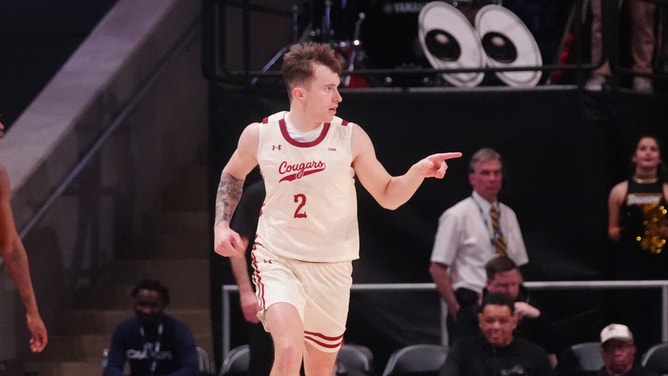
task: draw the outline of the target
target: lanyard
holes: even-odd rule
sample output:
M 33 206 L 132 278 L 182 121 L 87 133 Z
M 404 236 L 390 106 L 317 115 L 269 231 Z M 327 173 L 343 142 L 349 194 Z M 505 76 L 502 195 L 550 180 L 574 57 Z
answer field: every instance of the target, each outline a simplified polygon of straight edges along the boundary
M 157 336 L 155 343 L 151 343 L 146 340 L 145 332 L 143 326 L 140 326 L 139 331 L 142 339 L 147 346 L 148 355 L 151 360 L 150 367 L 150 376 L 154 375 L 157 365 L 157 354 L 159 353 L 161 345 L 161 339 L 163 331 L 163 325 L 161 322 L 158 327 Z
M 501 233 L 501 213 L 500 206 L 496 207 L 497 214 L 499 219 L 499 225 L 497 229 L 494 229 L 492 225 L 491 227 L 488 220 L 488 213 L 485 213 L 480 204 L 472 194 L 471 197 L 474 202 L 475 202 L 479 210 L 480 215 L 484 223 L 487 230 L 491 228 L 492 233 L 490 237 L 490 243 L 493 248 L 496 244 L 496 242 L 499 237 Z M 495 204 L 491 203 L 490 205 L 492 206 Z

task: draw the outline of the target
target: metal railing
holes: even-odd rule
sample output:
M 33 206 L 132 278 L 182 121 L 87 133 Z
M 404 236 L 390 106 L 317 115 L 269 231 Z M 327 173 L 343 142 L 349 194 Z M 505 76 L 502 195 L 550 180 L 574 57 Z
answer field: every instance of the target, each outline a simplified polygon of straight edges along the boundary
M 528 281 L 523 284 L 528 288 L 534 290 L 587 290 L 610 289 L 637 289 L 660 288 L 662 305 L 661 318 L 661 341 L 668 341 L 668 318 L 666 314 L 668 310 L 668 280 L 622 281 L 607 281 L 599 280 L 597 281 Z M 397 283 L 395 284 L 353 284 L 351 292 L 368 291 L 436 291 L 435 283 Z M 223 358 L 230 350 L 230 313 L 231 293 L 238 293 L 238 287 L 234 285 L 222 285 L 222 346 Z M 442 336 L 446 333 L 442 324 L 441 330 Z M 441 317 L 445 314 L 441 311 Z M 440 304 L 442 310 L 444 305 Z
M 248 88 L 257 84 L 258 78 L 266 78 L 265 88 L 275 86 L 280 74 L 275 65 L 288 46 L 273 46 L 278 52 L 260 69 L 256 60 L 267 46 L 261 44 L 267 40 L 266 36 L 256 37 L 252 23 L 253 18 L 271 16 L 276 23 L 292 21 L 292 42 L 284 38 L 283 42 L 291 44 L 299 40 L 311 40 L 331 43 L 346 61 L 346 67 L 341 75 L 346 88 L 351 78 L 355 77 L 367 83 L 371 89 L 387 87 L 385 80 L 392 78 L 390 87 L 419 87 L 428 86 L 445 87 L 439 77 L 446 75 L 500 73 L 504 75 L 513 72 L 533 72 L 541 75 L 538 86 L 582 87 L 592 70 L 607 62 L 613 73 L 612 87 L 619 87 L 619 77 L 645 76 L 657 81 L 668 81 L 668 62 L 664 62 L 650 74 L 636 73 L 622 57 L 630 54 L 630 47 L 620 33 L 626 21 L 618 0 L 602 0 L 603 55 L 599 61 L 592 61 L 588 47 L 590 34 L 590 0 L 573 0 L 564 20 L 541 19 L 540 23 L 554 23 L 558 29 L 548 40 L 536 40 L 543 56 L 541 64 L 522 66 L 513 64 L 498 64 L 464 68 L 460 65 L 446 65 L 450 68 L 433 68 L 423 61 L 417 64 L 410 59 L 404 64 L 392 68 L 383 64 L 382 57 L 371 58 L 372 63 L 356 61 L 355 57 L 369 56 L 369 51 L 378 41 L 362 33 L 361 38 L 350 37 L 337 40 L 318 27 L 317 20 L 322 15 L 299 5 L 297 0 L 290 9 L 289 2 L 274 3 L 269 6 L 258 5 L 252 0 L 201 0 L 203 5 L 203 71 L 208 80 L 215 83 Z M 662 14 L 668 7 L 668 0 L 649 0 L 658 5 L 657 18 L 661 30 Z M 545 38 L 544 31 L 530 30 L 533 37 Z M 665 54 L 666 47 L 658 46 L 654 54 Z M 396 51 L 394 57 L 404 56 L 409 51 Z M 467 4 L 469 0 L 445 2 Z M 234 38 L 227 42 L 226 35 L 234 34 Z M 407 41 L 401 40 L 394 44 L 398 47 Z M 414 17 L 417 24 L 417 15 L 408 14 L 404 17 Z M 388 30 L 375 30 L 381 35 Z M 233 50 L 229 45 L 242 46 Z M 549 16 L 537 13 L 537 18 Z M 661 56 L 661 60 L 668 60 L 668 56 Z M 323 22 L 325 30 L 329 22 Z M 236 57 L 242 61 L 232 62 Z M 402 31 L 410 34 L 411 29 Z M 375 17 L 385 17 L 383 13 Z M 662 40 L 659 34 L 656 40 Z M 529 84 L 520 86 L 533 87 Z
M 280 77 L 280 71 L 269 69 L 285 51 L 285 46 L 261 69 L 251 69 L 251 61 L 259 47 L 253 43 L 250 22 L 251 18 L 260 14 L 270 14 L 276 18 L 286 20 L 295 19 L 295 15 L 284 8 L 274 8 L 255 5 L 249 0 L 202 0 L 203 8 L 203 23 L 204 45 L 203 68 L 205 76 L 212 82 L 234 83 L 245 85 L 254 85 L 258 77 Z M 356 76 L 360 77 L 364 76 L 379 79 L 391 74 L 398 78 L 447 73 L 457 74 L 466 73 L 509 72 L 530 71 L 541 72 L 547 77 L 556 72 L 570 71 L 582 77 L 589 71 L 597 66 L 600 62 L 589 63 L 589 58 L 584 56 L 583 39 L 587 35 L 582 29 L 587 10 L 587 0 L 575 0 L 570 13 L 572 22 L 566 22 L 557 49 L 552 56 L 545 57 L 547 64 L 535 65 L 526 65 L 498 64 L 494 66 L 435 68 L 425 66 L 405 68 L 401 67 L 371 68 L 356 67 L 353 72 L 352 66 L 354 61 L 341 73 L 342 77 Z M 237 27 L 238 38 L 234 42 L 243 46 L 240 66 L 233 66 L 226 51 L 228 46 L 223 35 L 223 29 Z M 301 40 L 306 39 L 327 42 L 329 38 L 308 36 L 316 32 L 312 29 L 314 20 L 309 19 L 301 33 L 293 31 L 292 43 L 296 42 L 295 37 L 301 35 Z M 364 51 L 364 42 L 360 48 L 356 40 L 345 41 L 346 46 L 344 56 L 349 52 L 355 52 L 352 56 Z M 239 25 L 230 26 L 226 19 L 232 10 L 241 15 Z M 608 49 L 617 50 L 617 38 L 609 38 Z M 567 50 L 572 51 L 572 61 L 559 61 Z M 306 18 L 316 15 L 306 13 Z M 416 24 L 418 15 L 414 15 Z M 567 40 L 571 41 L 569 49 Z M 299 17 L 305 17 L 300 12 Z M 546 78 L 546 83 L 552 79 Z

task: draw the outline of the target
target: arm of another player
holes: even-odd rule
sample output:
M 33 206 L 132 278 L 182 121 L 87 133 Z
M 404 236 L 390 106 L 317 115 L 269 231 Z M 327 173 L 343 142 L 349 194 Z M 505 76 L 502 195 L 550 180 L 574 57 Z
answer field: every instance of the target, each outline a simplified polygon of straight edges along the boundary
M 236 257 L 230 258 L 230 262 L 232 270 L 239 292 L 240 304 L 245 320 L 251 323 L 258 323 L 259 321 L 257 314 L 260 309 L 258 301 L 253 289 L 248 272 L 247 267 L 246 257 Z M 242 237 L 242 242 L 249 242 L 246 238 Z
M 28 328 L 31 333 L 30 347 L 33 352 L 41 352 L 48 342 L 47 330 L 39 313 L 30 274 L 28 256 L 16 229 L 10 204 L 10 185 L 9 178 L 4 166 L 0 165 L 0 254 L 4 260 L 8 271 L 14 282 L 26 310 L 26 319 Z

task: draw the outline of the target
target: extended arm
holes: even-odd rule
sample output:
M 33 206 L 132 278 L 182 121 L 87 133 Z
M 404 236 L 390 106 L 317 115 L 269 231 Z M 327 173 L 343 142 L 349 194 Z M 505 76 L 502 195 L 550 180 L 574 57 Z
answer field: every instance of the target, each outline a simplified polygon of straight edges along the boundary
M 252 323 L 258 323 L 257 313 L 260 309 L 258 301 L 253 289 L 248 272 L 246 257 L 235 257 L 230 259 L 233 274 L 238 287 L 241 307 L 245 320 Z M 246 238 L 242 237 L 242 242 L 249 242 Z
M 391 176 L 379 161 L 377 160 L 374 147 L 367 133 L 357 125 L 353 130 L 352 140 L 353 158 L 353 167 L 361 183 L 366 189 L 382 207 L 393 210 L 407 202 L 417 190 L 425 178 L 444 178 L 447 168 L 446 160 L 461 157 L 462 154 L 458 152 L 433 154 L 412 165 L 405 174 L 398 176 Z
M 31 279 L 26 251 L 16 230 L 9 200 L 10 183 L 6 170 L 0 164 L 0 253 L 4 260 L 8 271 L 15 283 L 26 310 L 27 326 L 31 333 L 30 345 L 32 352 L 41 352 L 48 342 L 47 331 L 39 313 Z

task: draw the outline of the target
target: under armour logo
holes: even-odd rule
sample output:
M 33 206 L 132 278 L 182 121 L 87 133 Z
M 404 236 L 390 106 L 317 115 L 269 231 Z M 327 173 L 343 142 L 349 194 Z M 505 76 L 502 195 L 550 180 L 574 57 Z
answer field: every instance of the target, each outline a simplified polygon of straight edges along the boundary
M 270 150 L 281 150 L 281 146 L 280 144 L 278 145 L 272 145 L 272 149 Z

